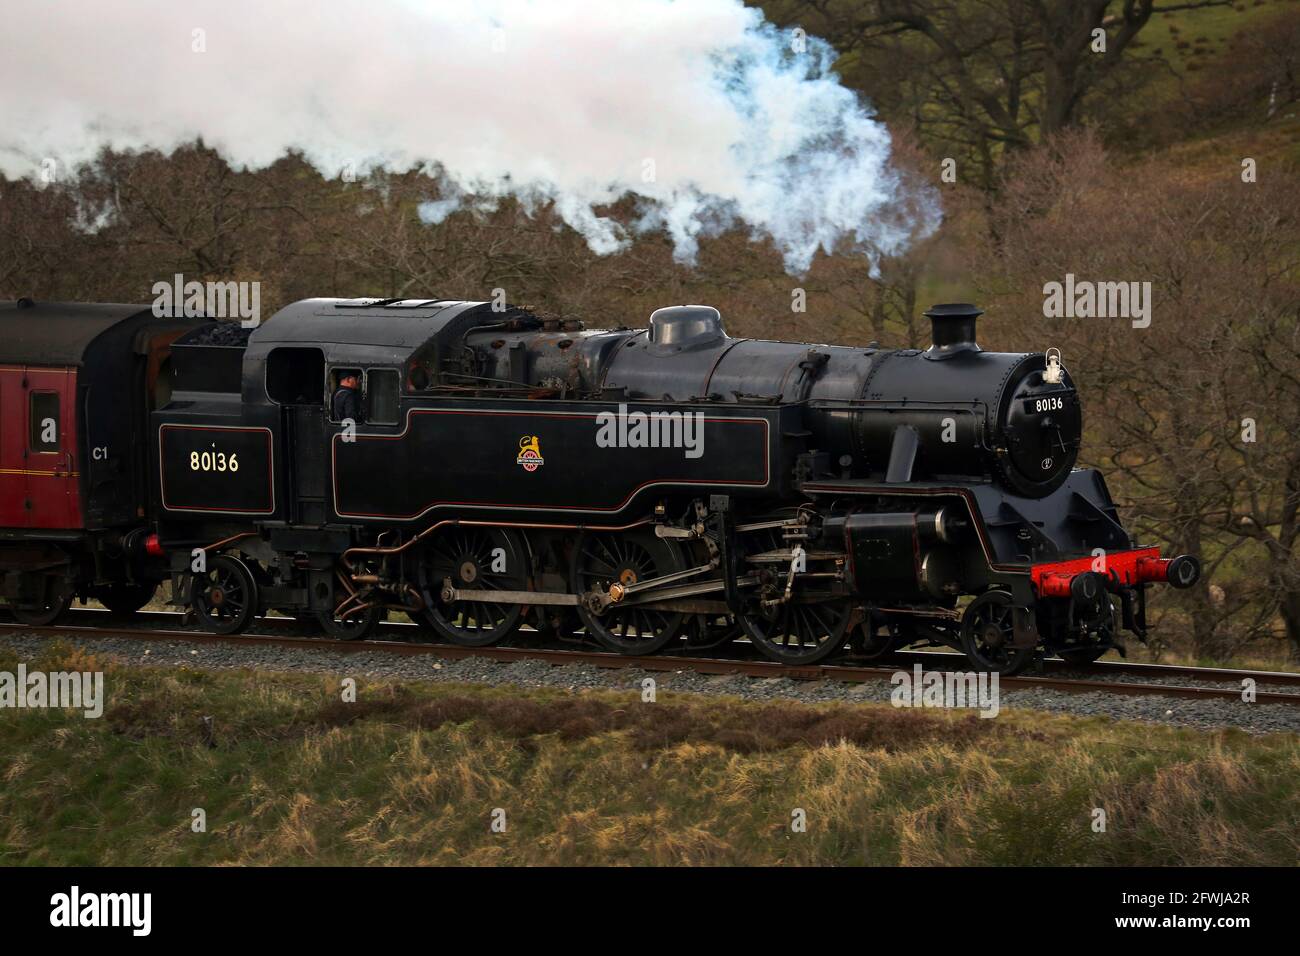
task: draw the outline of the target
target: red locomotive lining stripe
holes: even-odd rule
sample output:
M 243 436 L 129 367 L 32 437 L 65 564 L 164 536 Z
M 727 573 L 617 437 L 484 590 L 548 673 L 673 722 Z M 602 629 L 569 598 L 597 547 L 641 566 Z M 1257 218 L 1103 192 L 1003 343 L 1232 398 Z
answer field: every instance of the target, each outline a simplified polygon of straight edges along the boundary
M 578 505 L 523 505 L 515 503 L 463 501 L 446 500 L 434 502 L 418 512 L 408 515 L 393 515 L 384 513 L 346 512 L 338 510 L 336 502 L 336 513 L 343 517 L 385 518 L 395 520 L 414 520 L 437 508 L 450 507 L 460 507 L 538 512 L 571 511 L 601 514 L 612 514 L 622 510 L 642 489 L 657 485 L 696 486 L 729 485 L 748 486 L 761 486 L 767 483 L 720 480 L 670 479 L 645 482 L 633 489 L 622 502 L 612 508 L 588 508 Z
M 486 509 L 507 509 L 525 511 L 574 511 L 596 513 L 616 513 L 645 488 L 657 485 L 726 485 L 764 487 L 770 484 L 770 423 L 764 418 L 705 417 L 703 421 L 724 424 L 761 424 L 764 428 L 764 477 L 762 481 L 727 480 L 702 480 L 662 478 L 642 483 L 634 488 L 622 502 L 611 508 L 587 508 L 577 505 L 553 505 L 535 506 L 496 502 L 436 501 L 410 515 L 341 511 L 338 503 L 337 451 L 343 433 L 336 433 L 331 443 L 331 479 L 335 514 L 342 517 L 381 518 L 393 520 L 415 520 L 438 508 L 449 507 L 468 507 Z M 414 415 L 481 415 L 567 419 L 594 419 L 609 410 L 591 413 L 556 413 L 519 410 L 458 409 L 409 409 L 403 431 L 395 435 L 357 434 L 356 440 L 394 440 L 404 438 L 410 429 Z
M 276 507 L 274 485 L 274 443 L 272 430 L 264 426 L 216 426 L 175 424 L 167 423 L 159 426 L 159 463 L 160 493 L 164 510 L 203 513 L 210 512 L 255 515 L 265 515 L 274 514 Z M 180 429 L 206 431 L 224 431 L 237 432 L 264 431 L 266 435 L 269 460 L 268 465 L 268 490 L 270 505 L 269 510 L 252 510 L 231 508 L 216 506 L 173 506 L 167 503 L 165 475 L 163 464 L 163 432 L 168 429 Z
M 607 409 L 601 412 L 585 413 L 534 412 L 525 410 L 469 409 L 408 409 L 407 419 L 402 431 L 394 435 L 387 435 L 374 433 L 356 434 L 356 440 L 394 440 L 403 438 L 409 432 L 411 418 L 417 415 L 478 415 L 562 419 L 590 419 L 594 421 L 600 414 L 618 414 Z M 713 417 L 705 416 L 702 421 L 725 424 L 769 424 L 765 418 L 741 417 Z M 338 433 L 333 437 L 337 442 L 342 433 Z M 691 412 L 684 412 L 681 414 L 694 414 Z

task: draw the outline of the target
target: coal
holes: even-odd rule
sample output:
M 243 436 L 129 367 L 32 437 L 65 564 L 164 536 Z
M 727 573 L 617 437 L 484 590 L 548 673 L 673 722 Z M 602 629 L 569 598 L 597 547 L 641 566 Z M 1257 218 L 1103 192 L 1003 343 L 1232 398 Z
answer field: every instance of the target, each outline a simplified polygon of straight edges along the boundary
M 243 327 L 240 323 L 215 321 L 200 327 L 187 334 L 176 344 L 187 345 L 220 346 L 244 348 L 253 329 Z

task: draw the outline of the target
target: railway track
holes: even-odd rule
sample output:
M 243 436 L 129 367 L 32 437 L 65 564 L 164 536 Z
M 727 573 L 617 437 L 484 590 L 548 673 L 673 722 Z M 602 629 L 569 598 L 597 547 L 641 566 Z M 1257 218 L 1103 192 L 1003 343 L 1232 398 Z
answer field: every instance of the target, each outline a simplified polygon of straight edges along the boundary
M 242 646 L 273 645 L 297 649 L 324 650 L 339 653 L 379 652 L 410 656 L 426 655 L 449 660 L 477 657 L 497 661 L 541 660 L 554 665 L 585 664 L 603 668 L 634 668 L 649 671 L 692 671 L 704 674 L 851 682 L 888 681 L 900 670 L 919 666 L 928 671 L 969 670 L 963 655 L 941 652 L 904 652 L 893 655 L 887 662 L 858 663 L 851 661 L 802 667 L 743 657 L 656 654 L 642 657 L 584 648 L 498 646 L 479 648 L 393 639 L 414 628 L 412 624 L 384 623 L 378 632 L 381 638 L 364 641 L 335 641 L 324 637 L 273 633 L 296 626 L 290 618 L 259 618 L 255 628 L 273 632 L 218 636 L 193 628 L 182 628 L 183 615 L 172 612 L 143 612 L 136 617 L 153 625 L 132 627 L 109 621 L 106 612 L 84 609 L 68 613 L 68 622 L 40 628 L 0 621 L 0 634 L 13 632 L 95 639 L 119 638 Z M 1270 686 L 1300 689 L 1300 673 L 1119 662 L 1101 662 L 1083 666 L 1045 660 L 1041 673 L 999 677 L 1003 689 L 1041 688 L 1069 692 L 1232 700 L 1242 702 L 1243 680 L 1256 682 L 1255 703 L 1300 706 L 1300 693 L 1265 689 Z M 1205 683 L 1165 683 L 1173 678 Z
M 1152 678 L 1180 678 L 1240 684 L 1243 679 L 1253 679 L 1256 683 L 1300 688 L 1300 673 L 1290 672 L 1117 661 L 1104 661 L 1088 664 L 1071 664 L 1057 659 L 1047 659 L 1041 662 L 1043 673 L 1056 674 L 1128 675 Z M 921 651 L 896 653 L 891 660 L 908 665 L 919 663 L 929 666 L 934 659 L 950 658 L 956 661 L 965 660 L 963 656 L 955 653 L 938 651 Z

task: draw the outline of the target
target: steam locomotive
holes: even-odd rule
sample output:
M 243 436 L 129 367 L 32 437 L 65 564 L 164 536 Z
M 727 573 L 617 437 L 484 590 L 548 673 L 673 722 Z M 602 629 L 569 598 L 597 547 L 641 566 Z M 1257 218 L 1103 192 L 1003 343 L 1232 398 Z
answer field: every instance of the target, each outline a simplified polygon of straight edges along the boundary
M 1120 522 L 1099 472 L 1075 467 L 1083 424 L 1079 396 L 1058 354 L 984 352 L 975 342 L 977 308 L 951 303 L 928 311 L 934 338 L 927 350 L 797 344 L 727 336 L 717 309 L 695 304 L 654 311 L 647 328 L 590 329 L 499 303 L 414 299 L 307 299 L 288 306 L 253 331 L 229 323 L 155 317 L 144 306 L 1 306 L 10 336 L 0 409 L 23 409 L 28 421 L 6 420 L 0 478 L 6 491 L 2 594 L 23 620 L 52 620 L 74 596 L 94 596 L 123 611 L 145 601 L 169 575 L 201 625 L 217 634 L 239 631 L 270 610 L 313 619 L 338 639 L 363 639 L 386 614 L 403 611 L 437 639 L 477 647 L 510 639 L 524 624 L 634 655 L 748 639 L 764 655 L 789 665 L 812 665 L 849 646 L 861 657 L 913 644 L 961 648 L 977 668 L 1012 673 L 1044 650 L 1076 662 L 1122 647 L 1121 629 L 1146 639 L 1145 585 L 1188 587 L 1198 580 L 1195 558 L 1136 546 Z M 2 459 L 47 453 L 32 446 L 41 420 L 40 389 L 57 377 L 64 396 L 49 493 L 20 492 Z M 330 398 L 346 376 L 361 381 L 361 420 L 334 420 Z

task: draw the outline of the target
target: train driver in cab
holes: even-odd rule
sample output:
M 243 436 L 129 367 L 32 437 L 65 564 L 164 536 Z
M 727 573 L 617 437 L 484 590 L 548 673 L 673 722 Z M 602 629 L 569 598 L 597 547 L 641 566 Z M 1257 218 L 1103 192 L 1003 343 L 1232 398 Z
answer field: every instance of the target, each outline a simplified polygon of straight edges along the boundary
M 349 371 L 343 373 L 339 380 L 339 384 L 331 399 L 331 416 L 334 421 L 343 421 L 350 418 L 354 423 L 360 423 L 362 419 L 362 405 L 359 387 L 359 379 L 356 373 Z

